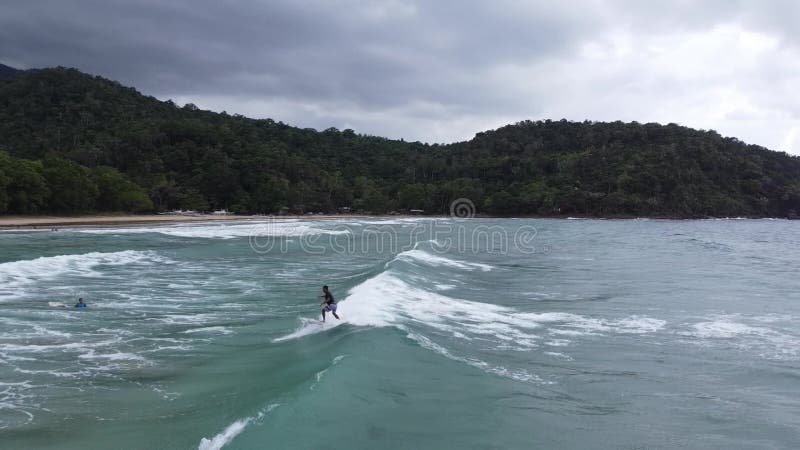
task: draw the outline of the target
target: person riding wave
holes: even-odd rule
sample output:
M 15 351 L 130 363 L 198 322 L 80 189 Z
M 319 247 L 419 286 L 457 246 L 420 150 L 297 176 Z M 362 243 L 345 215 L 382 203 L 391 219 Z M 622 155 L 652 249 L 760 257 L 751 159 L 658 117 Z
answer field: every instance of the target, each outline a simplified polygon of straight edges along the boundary
M 337 307 L 334 298 L 327 285 L 322 287 L 323 295 L 319 297 L 324 298 L 324 299 L 320 306 L 325 305 L 321 311 L 322 317 L 322 321 L 325 322 L 326 312 L 331 312 L 336 319 L 340 321 L 340 317 L 336 314 Z

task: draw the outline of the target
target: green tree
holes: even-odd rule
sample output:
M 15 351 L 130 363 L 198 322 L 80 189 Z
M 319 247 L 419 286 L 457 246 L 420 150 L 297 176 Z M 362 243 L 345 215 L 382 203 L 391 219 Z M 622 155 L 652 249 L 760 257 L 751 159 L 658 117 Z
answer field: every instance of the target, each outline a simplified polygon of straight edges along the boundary
M 415 184 L 407 184 L 401 187 L 397 194 L 399 208 L 410 209 L 425 209 L 429 208 L 429 199 L 424 185 L 420 183 Z
M 9 198 L 7 190 L 8 185 L 11 183 L 11 178 L 9 171 L 11 168 L 11 159 L 7 153 L 0 151 L 0 214 L 4 213 L 7 211 L 9 204 Z
M 445 214 L 451 201 L 461 197 L 470 198 L 480 211 L 499 214 L 671 215 L 685 217 L 712 215 L 797 216 L 800 159 L 706 131 L 671 125 L 613 122 L 525 121 L 478 133 L 470 140 L 449 144 L 426 144 L 362 135 L 352 131 L 302 129 L 269 119 L 256 120 L 163 102 L 112 81 L 63 68 L 28 71 L 0 82 L 0 145 L 10 157 L 0 179 L 0 213 L 34 213 L 48 210 L 75 213 L 94 209 L 148 210 L 143 192 L 147 192 L 155 210 L 225 208 L 269 213 L 285 206 L 299 210 L 327 211 L 346 206 L 379 212 L 398 206 Z M 138 191 L 115 176 L 94 176 L 97 166 L 112 167 Z M 62 163 L 40 162 L 52 158 L 70 161 L 72 165 Z
M 91 173 L 91 177 L 98 190 L 98 195 L 96 199 L 96 209 L 102 211 L 118 211 L 141 212 L 153 211 L 153 203 L 141 187 L 130 181 L 115 169 L 110 167 L 99 166 L 93 169 Z
M 43 161 L 43 168 L 42 173 L 50 189 L 50 196 L 48 200 L 48 209 L 53 212 L 66 213 L 78 213 L 87 212 L 93 209 L 95 200 L 98 195 L 98 188 L 90 178 L 88 169 L 73 162 L 55 157 L 49 157 Z
M 43 175 L 44 169 L 42 163 L 38 161 L 18 160 L 12 160 L 9 173 L 11 174 L 10 181 L 6 188 L 9 201 L 7 208 L 9 212 L 19 214 L 31 214 L 43 212 L 46 208 L 51 192 Z
M 192 188 L 188 188 L 181 191 L 179 195 L 178 205 L 180 209 L 197 211 L 202 212 L 206 212 L 210 210 L 210 206 L 206 198 L 197 190 Z

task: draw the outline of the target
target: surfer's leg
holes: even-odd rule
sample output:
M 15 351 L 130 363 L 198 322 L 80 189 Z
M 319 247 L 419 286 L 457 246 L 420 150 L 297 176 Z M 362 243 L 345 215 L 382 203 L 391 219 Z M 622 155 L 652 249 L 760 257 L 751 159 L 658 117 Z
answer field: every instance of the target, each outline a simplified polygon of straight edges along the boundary
M 325 322 L 325 311 L 324 307 L 321 311 L 322 317 L 322 321 Z
M 332 312 L 332 313 L 338 321 L 339 319 L 340 321 L 340 317 L 335 313 L 337 312 Z

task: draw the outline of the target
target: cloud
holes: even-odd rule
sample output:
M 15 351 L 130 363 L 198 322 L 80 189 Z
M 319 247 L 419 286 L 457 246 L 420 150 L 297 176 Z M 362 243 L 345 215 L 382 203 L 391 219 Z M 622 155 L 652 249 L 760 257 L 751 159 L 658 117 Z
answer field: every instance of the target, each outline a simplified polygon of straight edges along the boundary
M 627 0 L 588 0 L 561 5 L 542 1 L 382 1 L 341 0 L 331 1 L 184 0 L 169 2 L 108 0 L 27 2 L 12 0 L 0 5 L 0 62 L 12 62 L 29 67 L 64 65 L 116 79 L 157 97 L 255 117 L 269 117 L 303 127 L 350 128 L 363 133 L 431 142 L 466 140 L 479 131 L 523 119 L 625 120 L 672 122 L 716 131 L 772 148 L 800 153 L 796 129 L 800 129 L 800 103 L 794 93 L 800 79 L 800 6 L 794 1 L 769 2 L 713 0 L 700 3 L 686 0 L 652 3 Z

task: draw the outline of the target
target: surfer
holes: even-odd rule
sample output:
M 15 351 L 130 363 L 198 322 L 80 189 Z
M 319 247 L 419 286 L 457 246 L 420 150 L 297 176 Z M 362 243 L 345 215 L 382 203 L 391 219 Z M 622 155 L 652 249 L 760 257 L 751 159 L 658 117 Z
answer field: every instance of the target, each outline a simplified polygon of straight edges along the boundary
M 324 298 L 324 299 L 320 306 L 325 305 L 321 311 L 322 317 L 322 321 L 325 322 L 326 312 L 331 312 L 338 321 L 341 318 L 336 314 L 337 306 L 333 296 L 329 290 L 328 286 L 326 285 L 322 287 L 323 295 L 319 297 Z
M 88 306 L 84 303 L 83 298 L 79 298 L 77 304 L 75 304 L 75 308 L 84 308 Z

